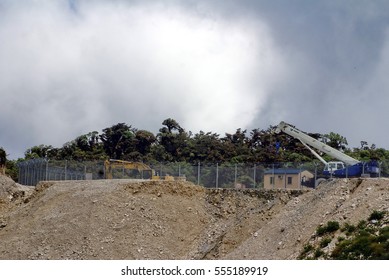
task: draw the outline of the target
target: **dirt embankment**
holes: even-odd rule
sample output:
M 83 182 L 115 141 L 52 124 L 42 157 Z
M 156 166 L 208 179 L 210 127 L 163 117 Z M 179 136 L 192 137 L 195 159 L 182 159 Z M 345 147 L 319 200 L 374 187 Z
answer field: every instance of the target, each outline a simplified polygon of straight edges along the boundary
M 322 185 L 315 191 L 247 190 L 205 189 L 187 182 L 165 182 L 155 181 L 135 182 L 123 180 L 77 181 L 47 182 L 40 183 L 32 194 L 26 191 L 13 199 L 9 193 L 18 186 L 7 179 L 7 199 L 0 200 L 0 259 L 295 259 L 301 251 L 304 243 L 308 241 L 319 225 L 331 220 L 354 223 L 367 218 L 373 210 L 389 210 L 389 181 L 385 179 L 370 179 L 336 180 Z

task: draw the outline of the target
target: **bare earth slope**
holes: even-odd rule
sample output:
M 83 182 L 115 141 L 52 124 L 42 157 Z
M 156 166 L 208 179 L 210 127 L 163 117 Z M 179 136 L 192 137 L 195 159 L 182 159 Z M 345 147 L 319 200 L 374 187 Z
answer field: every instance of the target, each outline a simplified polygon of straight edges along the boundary
M 389 181 L 385 179 L 353 179 L 332 181 L 322 185 L 315 191 L 279 191 L 205 189 L 187 182 L 172 182 L 150 181 L 137 182 L 122 180 L 44 182 L 40 183 L 32 194 L 25 190 L 13 199 L 7 194 L 8 199 L 0 199 L 0 259 L 295 259 L 315 230 L 317 226 L 330 220 L 357 222 L 362 219 L 366 219 L 373 210 L 389 210 Z M 12 180 L 0 178 L 4 188 L 16 188 Z
M 319 225 L 323 225 L 330 221 L 337 221 L 341 224 L 347 223 L 354 224 L 358 223 L 362 219 L 366 220 L 374 210 L 383 211 L 389 211 L 389 181 L 386 179 L 357 179 L 345 180 L 336 180 L 326 183 L 315 190 L 298 197 L 293 200 L 288 202 L 282 210 L 275 215 L 271 221 L 256 232 L 256 237 L 249 238 L 238 248 L 226 256 L 226 258 L 233 259 L 240 259 L 244 256 L 251 259 L 296 259 L 301 251 L 304 244 L 306 244 L 314 233 Z

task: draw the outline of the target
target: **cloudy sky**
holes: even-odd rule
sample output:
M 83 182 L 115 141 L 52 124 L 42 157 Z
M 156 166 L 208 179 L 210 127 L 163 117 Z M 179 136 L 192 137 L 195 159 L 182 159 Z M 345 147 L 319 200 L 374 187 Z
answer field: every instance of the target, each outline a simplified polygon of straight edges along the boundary
M 42 144 L 58 147 L 82 134 L 108 127 L 121 122 L 157 133 L 165 118 L 174 118 L 186 130 L 196 133 L 201 130 L 221 133 L 233 133 L 237 129 L 267 128 L 284 120 L 305 131 L 323 133 L 336 132 L 347 138 L 350 147 L 359 147 L 361 139 L 389 150 L 389 129 L 386 125 L 389 118 L 389 78 L 389 1 L 287 0 L 262 1 L 258 0 L 152 0 L 146 1 L 104 0 L 0 0 L 0 147 L 4 148 L 12 159 L 22 156 L 29 147 Z

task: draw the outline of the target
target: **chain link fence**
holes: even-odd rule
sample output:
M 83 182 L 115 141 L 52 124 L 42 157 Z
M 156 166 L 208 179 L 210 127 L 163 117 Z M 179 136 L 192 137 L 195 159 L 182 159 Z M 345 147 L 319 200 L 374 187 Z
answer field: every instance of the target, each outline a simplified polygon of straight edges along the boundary
M 291 183 L 291 177 L 288 175 L 291 170 L 300 177 L 293 180 L 298 181 L 298 188 L 303 186 L 314 187 L 317 179 L 322 175 L 324 166 L 317 162 L 295 163 L 281 163 L 233 164 L 229 163 L 219 164 L 205 164 L 201 163 L 195 164 L 180 162 L 178 163 L 154 163 L 146 164 L 150 170 L 141 170 L 124 166 L 120 167 L 116 167 L 110 171 L 110 178 L 115 179 L 150 179 L 151 177 L 148 171 L 152 171 L 155 175 L 162 176 L 171 176 L 185 178 L 186 180 L 208 188 L 264 188 L 266 183 L 271 183 L 273 187 L 278 179 L 285 188 Z M 104 161 L 60 161 L 41 159 L 34 159 L 18 163 L 19 172 L 18 177 L 19 184 L 35 186 L 40 181 L 81 180 L 95 180 L 108 178 L 105 166 Z M 389 161 L 380 162 L 380 177 L 389 177 Z M 308 171 L 312 176 L 310 183 L 305 183 L 305 177 L 301 177 L 303 171 Z M 264 180 L 268 177 L 269 182 Z

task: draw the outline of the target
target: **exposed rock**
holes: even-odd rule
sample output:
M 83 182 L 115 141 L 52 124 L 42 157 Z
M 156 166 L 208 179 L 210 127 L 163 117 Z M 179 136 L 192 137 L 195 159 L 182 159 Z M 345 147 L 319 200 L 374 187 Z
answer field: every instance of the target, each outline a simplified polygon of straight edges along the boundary
M 315 231 L 319 225 L 324 225 L 329 221 L 354 224 L 363 219 L 367 219 L 373 210 L 388 211 L 389 191 L 389 179 L 362 179 L 334 180 L 322 183 L 318 189 L 309 191 L 264 190 L 242 189 L 206 189 L 188 182 L 147 181 L 141 182 L 118 180 L 43 182 L 36 187 L 33 193 L 24 186 L 19 186 L 8 178 L 0 177 L 0 190 L 5 194 L 0 205 L 0 259 L 296 259 L 306 242 L 316 238 Z M 323 250 L 331 250 L 334 244 L 330 243 Z M 25 191 L 17 196 L 15 190 Z

